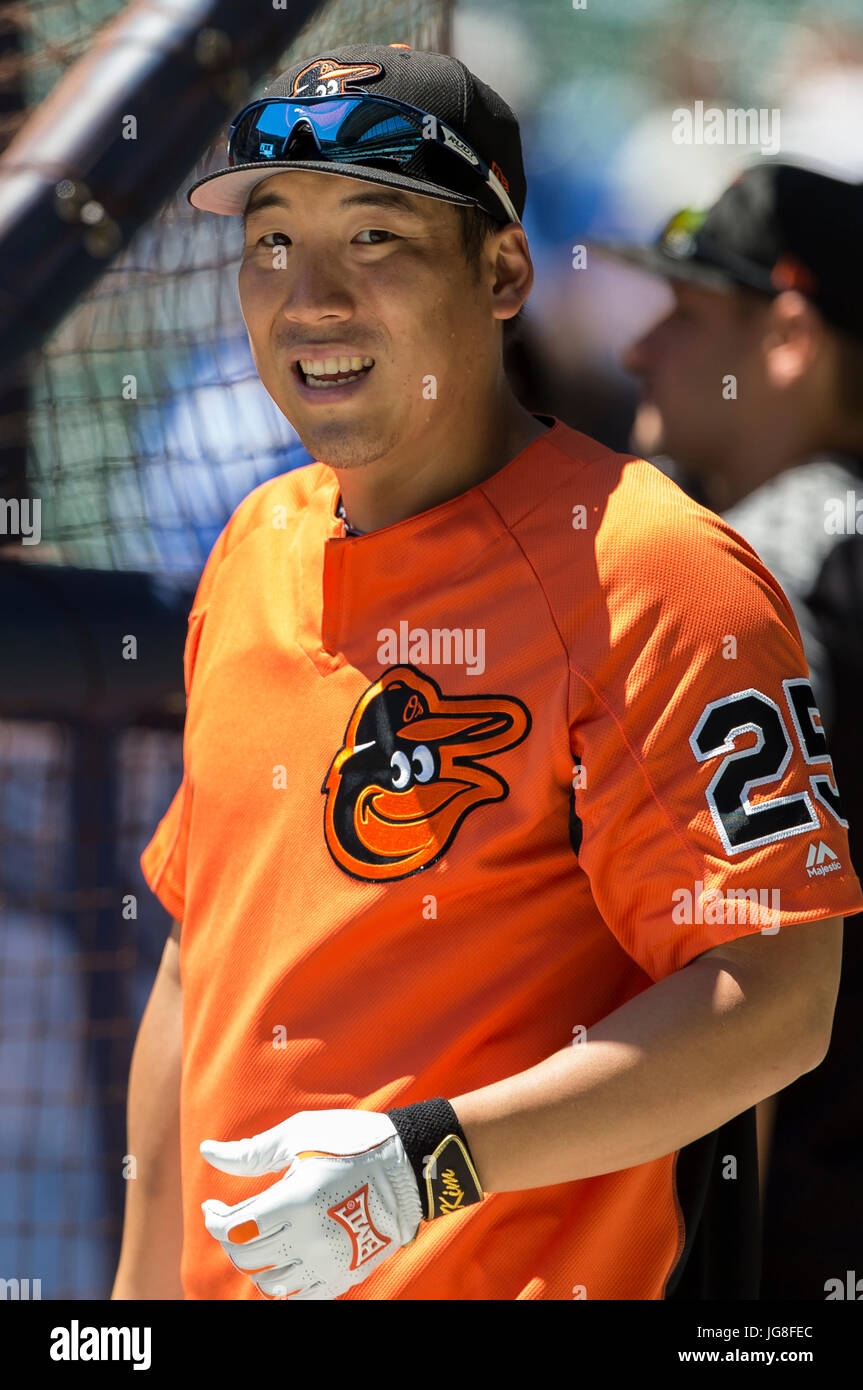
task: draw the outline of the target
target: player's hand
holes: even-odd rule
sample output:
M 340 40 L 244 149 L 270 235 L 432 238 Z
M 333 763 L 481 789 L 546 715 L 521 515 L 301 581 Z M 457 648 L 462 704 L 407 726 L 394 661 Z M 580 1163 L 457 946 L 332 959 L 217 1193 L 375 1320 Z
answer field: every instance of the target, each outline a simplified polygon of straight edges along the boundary
M 392 1121 L 386 1114 L 352 1109 L 299 1112 L 254 1138 L 225 1142 L 205 1140 L 199 1152 L 212 1166 L 232 1175 L 252 1177 L 288 1170 L 263 1192 L 233 1206 L 211 1199 L 202 1204 L 206 1227 L 238 1269 L 246 1273 L 265 1298 L 331 1300 L 365 1279 L 400 1247 L 413 1241 L 424 1217 L 416 1177 Z

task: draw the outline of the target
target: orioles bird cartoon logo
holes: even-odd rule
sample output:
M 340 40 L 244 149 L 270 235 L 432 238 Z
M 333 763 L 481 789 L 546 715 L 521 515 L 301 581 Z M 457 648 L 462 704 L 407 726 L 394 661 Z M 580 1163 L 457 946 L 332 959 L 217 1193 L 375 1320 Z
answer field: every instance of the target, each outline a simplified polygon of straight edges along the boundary
M 356 82 L 373 80 L 383 75 L 383 67 L 376 62 L 351 64 L 341 63 L 331 58 L 319 58 L 308 64 L 295 78 L 290 96 L 312 97 L 331 96 L 348 93 Z
M 337 865 L 354 878 L 375 882 L 394 881 L 428 868 L 446 852 L 465 817 L 479 806 L 506 798 L 509 788 L 504 779 L 485 765 L 487 758 L 517 746 L 528 734 L 532 720 L 525 706 L 517 698 L 500 696 L 444 696 L 435 682 L 409 665 L 389 668 L 361 697 L 349 721 L 343 745 L 332 762 L 321 790 L 327 799 L 324 819 L 326 844 Z

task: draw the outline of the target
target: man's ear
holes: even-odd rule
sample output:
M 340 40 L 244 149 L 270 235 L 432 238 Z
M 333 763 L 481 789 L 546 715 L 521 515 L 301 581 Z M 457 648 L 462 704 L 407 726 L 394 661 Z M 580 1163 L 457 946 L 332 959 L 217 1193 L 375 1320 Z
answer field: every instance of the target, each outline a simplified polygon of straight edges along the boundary
M 777 295 L 769 309 L 764 340 L 766 371 L 771 384 L 778 389 L 788 389 L 796 385 L 809 370 L 825 346 L 826 336 L 824 321 L 816 307 L 798 291 L 788 290 Z
M 514 318 L 528 297 L 534 281 L 534 270 L 524 228 L 515 223 L 509 223 L 490 238 L 489 250 L 494 276 L 492 287 L 493 303 L 492 311 L 495 318 L 503 320 Z

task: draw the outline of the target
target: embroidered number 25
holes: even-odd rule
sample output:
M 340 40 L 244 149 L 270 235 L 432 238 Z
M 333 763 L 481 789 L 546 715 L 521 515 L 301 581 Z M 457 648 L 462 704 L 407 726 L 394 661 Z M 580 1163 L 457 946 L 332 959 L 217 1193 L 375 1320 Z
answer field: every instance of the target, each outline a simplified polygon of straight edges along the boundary
M 779 705 L 753 687 L 707 704 L 690 738 L 690 746 L 699 762 L 725 754 L 705 793 L 716 829 L 729 856 L 816 828 L 820 822 L 808 790 L 766 799 L 753 806 L 749 800 L 751 789 L 777 782 L 787 767 L 792 754 L 792 743 Z M 808 778 L 813 797 L 824 805 L 839 824 L 846 828 L 825 735 L 811 684 L 804 678 L 784 679 L 783 687 L 794 732 L 806 763 L 823 765 L 824 771 Z M 735 742 L 748 731 L 757 734 L 754 745 L 738 750 Z

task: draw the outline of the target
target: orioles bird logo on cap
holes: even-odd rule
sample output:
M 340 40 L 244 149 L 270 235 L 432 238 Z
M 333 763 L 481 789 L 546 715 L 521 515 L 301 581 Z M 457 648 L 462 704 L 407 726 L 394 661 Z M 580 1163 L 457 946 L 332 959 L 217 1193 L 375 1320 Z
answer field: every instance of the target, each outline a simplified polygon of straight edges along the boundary
M 502 696 L 444 696 L 435 682 L 409 665 L 392 667 L 363 693 L 349 721 L 342 747 L 334 758 L 321 789 L 326 796 L 324 838 L 337 865 L 354 878 L 375 882 L 396 881 L 428 868 L 444 854 L 466 816 L 481 805 L 505 799 L 510 788 L 503 778 L 485 765 L 490 757 L 520 744 L 531 728 L 530 714 L 518 698 Z
M 377 62 L 349 64 L 339 62 L 331 58 L 319 58 L 308 64 L 294 80 L 291 96 L 312 97 L 330 96 L 345 94 L 361 80 L 369 81 L 383 76 L 383 67 Z

